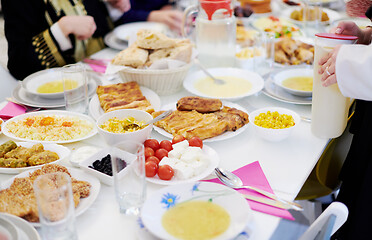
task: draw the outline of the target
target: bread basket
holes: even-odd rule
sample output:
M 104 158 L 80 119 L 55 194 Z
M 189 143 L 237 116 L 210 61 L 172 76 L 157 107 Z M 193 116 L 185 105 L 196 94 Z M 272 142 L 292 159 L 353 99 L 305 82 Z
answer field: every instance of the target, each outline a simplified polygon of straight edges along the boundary
M 182 88 L 184 80 L 192 64 L 192 62 L 181 67 L 172 69 L 142 69 L 126 68 L 119 71 L 119 75 L 124 83 L 127 82 L 134 81 L 141 85 L 149 88 L 153 90 L 160 95 L 169 95 L 178 92 Z

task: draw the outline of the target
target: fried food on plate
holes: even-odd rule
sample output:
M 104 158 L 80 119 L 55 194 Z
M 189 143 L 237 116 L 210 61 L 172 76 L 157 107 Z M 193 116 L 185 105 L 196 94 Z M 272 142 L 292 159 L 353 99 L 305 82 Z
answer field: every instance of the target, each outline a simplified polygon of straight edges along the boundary
M 177 109 L 177 110 L 184 111 L 196 110 L 197 112 L 204 113 L 214 112 L 220 110 L 222 106 L 222 104 L 221 100 L 217 99 L 204 98 L 200 97 L 184 97 L 184 98 L 179 99 L 176 105 Z

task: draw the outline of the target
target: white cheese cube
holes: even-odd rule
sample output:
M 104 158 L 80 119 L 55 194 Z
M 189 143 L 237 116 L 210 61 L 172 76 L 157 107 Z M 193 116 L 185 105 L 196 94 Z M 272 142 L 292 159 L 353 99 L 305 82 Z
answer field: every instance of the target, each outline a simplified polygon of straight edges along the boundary
M 168 165 L 174 169 L 174 167 L 177 161 L 180 161 L 177 159 L 167 157 L 163 157 L 163 159 L 159 162 L 159 166 L 166 165 Z
M 174 174 L 176 178 L 181 180 L 188 179 L 189 179 L 194 176 L 194 169 L 186 164 L 187 163 L 182 162 L 178 160 L 173 168 L 174 170 Z
M 185 149 L 181 147 L 177 147 L 179 148 L 174 148 L 174 149 L 168 152 L 168 156 L 169 158 L 173 158 L 180 159 L 181 155 L 184 153 Z
M 189 145 L 189 144 L 187 140 L 183 140 L 185 141 L 182 141 L 172 145 L 173 149 L 178 149 L 176 148 L 181 149 L 179 148 L 185 149 L 190 146 Z
M 198 147 L 188 147 L 184 152 L 181 157 L 180 160 L 185 162 L 187 163 L 191 163 L 200 159 L 200 158 L 203 154 L 203 150 Z
M 193 162 L 188 164 L 189 166 L 193 168 L 194 176 L 201 174 L 206 168 L 207 166 L 207 162 L 206 162 L 202 160 L 197 160 Z

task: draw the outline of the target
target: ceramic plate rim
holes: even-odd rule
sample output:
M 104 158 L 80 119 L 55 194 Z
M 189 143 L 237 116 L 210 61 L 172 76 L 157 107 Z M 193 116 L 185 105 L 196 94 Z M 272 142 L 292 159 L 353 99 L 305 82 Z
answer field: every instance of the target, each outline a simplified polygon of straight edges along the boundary
M 159 95 L 157 94 L 152 90 L 146 87 L 140 86 L 140 89 L 142 93 L 154 108 L 155 112 L 159 110 L 161 106 L 161 101 Z M 100 104 L 99 99 L 97 94 L 94 94 L 89 103 L 89 113 L 93 118 L 93 119 L 97 120 L 104 112 Z
M 6 232 L 10 235 L 11 239 L 19 239 L 20 237 L 16 228 L 15 224 L 11 221 L 7 219 L 1 215 L 0 216 L 0 226 L 5 229 Z M 7 239 L 6 237 L 5 239 Z M 7 225 L 9 226 L 6 226 Z
M 13 98 L 20 103 L 21 103 L 28 106 L 34 107 L 49 108 L 53 108 L 64 107 L 65 103 L 64 98 L 60 99 L 49 99 L 40 97 L 35 95 L 33 96 L 27 96 L 29 95 L 26 90 L 22 87 L 22 83 L 20 83 L 13 89 L 12 94 L 12 98 Z M 91 81 L 89 81 L 88 86 L 88 92 L 90 98 L 94 93 L 98 85 L 102 85 L 102 82 L 97 75 L 91 73 L 90 77 Z M 41 99 L 45 101 L 46 102 L 37 102 L 37 100 L 33 100 L 32 98 Z M 25 96 L 21 97 L 19 93 L 23 93 Z
M 302 97 L 296 96 L 287 92 L 286 91 L 275 84 L 273 79 L 272 79 L 271 75 L 275 74 L 275 72 L 271 72 L 273 73 L 268 73 L 263 76 L 265 80 L 265 86 L 262 92 L 267 96 L 271 98 L 282 102 L 295 104 L 302 105 L 311 105 L 312 103 L 312 98 L 310 97 Z
M 221 74 L 232 76 L 238 76 L 245 80 L 246 80 L 252 84 L 252 89 L 248 92 L 244 94 L 238 96 L 232 97 L 223 97 L 213 96 L 207 95 L 198 91 L 198 90 L 193 87 L 196 81 L 203 77 L 207 77 L 207 75 L 200 70 L 187 75 L 183 83 L 184 88 L 191 93 L 201 97 L 210 98 L 217 98 L 223 100 L 233 101 L 259 93 L 264 87 L 264 81 L 262 77 L 258 74 L 252 71 L 247 70 L 238 68 L 210 68 L 207 70 L 216 76 L 220 74 L 219 72 L 227 72 Z
M 142 28 L 146 29 L 149 28 L 164 28 L 165 32 L 169 30 L 168 26 L 162 23 L 155 22 L 141 21 L 139 22 L 135 22 L 122 24 L 114 28 L 113 32 L 116 38 L 117 38 L 124 41 L 129 41 L 129 38 L 133 31 L 137 31 Z M 125 34 L 125 38 L 121 36 L 121 32 L 126 32 L 129 31 L 129 33 Z
M 78 180 L 88 181 L 91 185 L 90 194 L 89 196 L 85 198 L 81 198 L 80 201 L 79 205 L 75 208 L 75 217 L 77 217 L 86 211 L 94 202 L 98 196 L 100 189 L 101 185 L 99 180 L 95 177 L 81 170 L 72 168 L 66 167 L 70 173 L 72 177 Z M 2 188 L 8 188 L 14 180 L 16 178 L 20 178 L 28 176 L 28 173 L 35 171 L 35 169 L 25 171 L 19 174 L 14 176 L 1 184 Z M 42 225 L 39 223 L 28 222 L 33 226 L 35 227 L 39 227 Z
M 27 221 L 21 218 L 10 214 L 3 212 L 1 214 L 0 212 L 0 217 L 2 217 L 12 222 L 17 228 L 22 230 L 24 234 L 28 236 L 30 240 L 41 240 L 41 238 L 39 234 L 35 228 Z
M 230 215 L 235 210 L 238 215 L 235 219 L 231 219 L 230 226 L 225 232 L 213 239 L 230 239 L 242 232 L 247 223 L 252 218 L 252 212 L 247 201 L 236 191 L 221 184 L 210 182 L 195 182 L 193 183 L 187 183 L 180 185 L 175 185 L 167 186 L 158 190 L 146 199 L 141 212 L 141 219 L 147 229 L 153 234 L 161 239 L 176 239 L 176 238 L 167 233 L 161 224 L 161 218 L 167 209 L 155 206 L 153 204 L 160 204 L 164 194 L 176 193 L 178 195 L 172 194 L 176 196 L 183 194 L 183 195 L 190 194 L 189 189 L 202 186 L 206 186 L 210 189 L 229 192 L 231 194 L 215 198 L 213 202 L 223 207 Z M 195 191 L 195 195 L 200 194 L 199 191 Z M 232 200 L 233 197 L 234 204 L 229 204 Z M 178 196 L 180 200 L 182 200 L 182 196 Z M 153 214 L 155 210 L 159 214 Z M 188 197 L 184 199 L 191 199 Z M 206 196 L 210 196 L 207 193 Z
M 289 77 L 300 76 L 297 72 L 304 71 L 306 71 L 306 73 L 301 75 L 310 76 L 313 76 L 313 69 L 307 68 L 296 68 L 294 69 L 285 69 L 281 71 L 280 71 L 273 75 L 273 79 L 275 84 L 288 92 L 292 94 L 297 96 L 308 97 L 312 96 L 312 91 L 306 91 L 289 88 L 283 85 L 283 82 L 286 78 L 283 76 L 285 75 L 289 75 L 287 78 Z
M 49 150 L 55 152 L 59 155 L 59 159 L 53 162 L 50 162 L 56 164 L 69 157 L 72 151 L 68 148 L 59 144 L 51 143 L 41 143 L 43 146 L 45 150 Z M 47 163 L 39 165 L 17 168 L 10 168 L 0 167 L 0 173 L 9 174 L 17 174 L 22 172 L 25 171 L 38 168 L 43 166 L 47 164 Z M 33 142 L 14 142 L 18 145 L 16 146 L 21 146 L 29 148 L 38 143 Z
M 341 18 L 341 16 L 338 12 L 331 9 L 322 7 L 322 11 L 323 11 L 328 14 L 329 20 L 327 21 L 322 21 L 322 25 L 327 25 L 334 21 L 335 21 Z M 300 21 L 290 18 L 290 14 L 295 10 L 298 10 L 302 7 L 300 6 L 294 6 L 283 10 L 281 13 L 282 16 L 287 18 L 291 21 L 298 25 L 305 24 L 301 21 Z M 314 24 L 313 20 L 312 22 L 309 22 L 309 24 Z
M 59 144 L 76 142 L 84 140 L 89 138 L 93 136 L 98 132 L 96 126 L 95 121 L 90 116 L 74 112 L 72 112 L 64 110 L 46 110 L 44 111 L 32 112 L 20 115 L 12 118 L 6 122 L 2 129 L 5 136 L 15 139 L 19 141 L 23 141 L 41 143 L 54 143 Z M 9 123 L 20 120 L 27 117 L 32 116 L 36 116 L 38 115 L 53 115 L 72 116 L 79 117 L 89 122 L 93 125 L 93 128 L 91 132 L 90 132 L 85 136 L 77 139 L 65 140 L 47 141 L 33 140 L 21 138 L 15 136 L 11 133 L 10 133 L 6 127 Z
M 116 43 L 115 40 L 116 39 L 117 39 L 113 31 L 112 31 L 105 35 L 104 40 L 105 44 L 111 48 L 118 50 L 120 50 L 120 51 L 125 49 L 129 46 L 128 45 L 127 41 L 122 40 L 118 39 L 119 41 L 123 41 L 123 45 L 121 47 L 120 43 Z
M 202 140 L 204 141 L 202 142 L 212 142 L 225 140 L 236 136 L 245 131 L 249 124 L 250 123 L 245 124 L 245 125 L 234 132 L 232 131 L 228 131 L 218 136 Z M 246 109 L 239 105 L 238 104 L 226 101 L 222 101 L 223 106 L 232 107 L 233 107 L 239 110 L 243 111 L 249 115 L 249 113 Z M 154 130 L 156 131 L 160 134 L 172 140 L 173 136 L 173 135 L 167 132 L 163 129 L 153 125 Z M 176 103 L 169 103 L 160 109 L 165 110 L 176 109 Z
M 212 173 L 213 173 L 215 167 L 217 167 L 220 161 L 218 154 L 214 149 L 208 146 L 204 145 L 202 149 L 205 154 L 209 156 L 210 162 L 207 168 L 201 173 L 200 174 L 189 179 L 175 180 L 176 179 L 167 181 L 159 179 L 158 177 L 146 177 L 147 181 L 155 184 L 164 185 L 174 185 L 192 182 L 198 181 L 205 178 L 211 174 Z

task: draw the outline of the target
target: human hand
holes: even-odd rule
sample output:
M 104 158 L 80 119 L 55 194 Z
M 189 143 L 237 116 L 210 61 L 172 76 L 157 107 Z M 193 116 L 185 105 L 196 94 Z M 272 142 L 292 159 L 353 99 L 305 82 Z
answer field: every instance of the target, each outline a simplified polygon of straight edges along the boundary
M 337 27 L 331 30 L 331 33 L 347 35 L 350 35 L 358 37 L 358 39 L 357 43 L 360 44 L 369 44 L 370 42 L 370 34 L 369 30 L 365 30 L 365 31 L 359 28 L 354 22 L 347 21 L 343 22 L 345 21 L 341 22 L 340 22 Z
M 76 36 L 78 40 L 84 40 L 90 38 L 94 33 L 96 29 L 97 28 L 93 17 L 91 16 L 63 16 L 58 22 L 58 24 L 62 31 L 66 37 L 70 34 L 72 34 Z
M 177 33 L 181 33 L 181 27 L 183 15 L 184 14 L 180 11 L 176 10 L 155 10 L 150 13 L 147 20 L 150 21 L 154 22 L 158 22 L 166 24 L 170 29 L 177 32 Z
M 106 0 L 110 5 L 124 13 L 130 10 L 131 6 L 130 0 Z
M 337 83 L 336 68 L 335 66 L 336 62 L 337 55 L 341 46 L 342 45 L 338 45 L 330 52 L 326 55 L 320 59 L 318 63 L 320 66 L 317 73 L 321 74 L 321 81 L 323 86 L 326 87 L 331 85 Z

